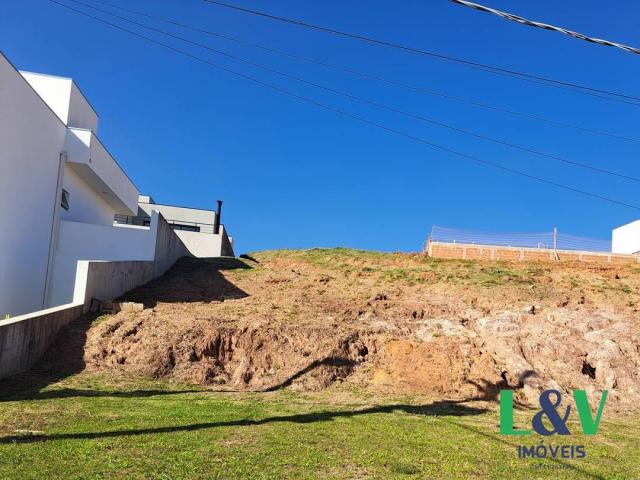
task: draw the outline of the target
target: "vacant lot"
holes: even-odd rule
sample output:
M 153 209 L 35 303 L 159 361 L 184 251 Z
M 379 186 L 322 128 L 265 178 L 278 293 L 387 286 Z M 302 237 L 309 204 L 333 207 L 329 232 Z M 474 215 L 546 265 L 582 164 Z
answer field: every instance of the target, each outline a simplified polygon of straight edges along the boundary
M 640 425 L 636 416 L 603 421 L 600 434 L 590 439 L 576 434 L 569 443 L 584 443 L 588 451 L 586 459 L 555 462 L 516 458 L 517 441 L 498 434 L 498 414 L 494 405 L 484 402 L 451 403 L 382 395 L 334 386 L 321 392 L 307 393 L 283 391 L 267 393 L 237 393 L 202 391 L 203 387 L 137 379 L 106 377 L 83 373 L 53 383 L 44 389 L 19 391 L 0 399 L 0 478 L 116 478 L 120 479 L 143 478 L 173 479 L 188 478 L 452 478 L 638 478 L 640 471 L 639 445 Z M 23 377 L 23 383 L 44 381 L 35 375 Z M 520 412 L 522 426 L 531 413 Z M 536 436 L 528 444 L 539 443 Z
M 260 252 L 247 259 L 181 260 L 166 276 L 127 294 L 125 299 L 143 303 L 145 310 L 83 318 L 63 330 L 52 349 L 31 373 L 0 382 L 0 478 L 640 478 L 640 410 L 640 270 L 634 266 L 609 267 L 579 264 L 504 263 L 434 260 L 421 255 L 387 254 L 341 249 Z M 586 438 L 572 422 L 572 436 L 544 438 L 546 445 L 586 445 L 587 458 L 571 460 L 517 459 L 517 445 L 539 445 L 541 436 L 518 438 L 498 434 L 497 391 L 511 388 L 519 405 L 516 424 L 525 429 L 530 423 L 540 390 L 551 387 L 568 392 L 584 388 L 594 406 L 605 388 L 610 393 L 598 435 Z

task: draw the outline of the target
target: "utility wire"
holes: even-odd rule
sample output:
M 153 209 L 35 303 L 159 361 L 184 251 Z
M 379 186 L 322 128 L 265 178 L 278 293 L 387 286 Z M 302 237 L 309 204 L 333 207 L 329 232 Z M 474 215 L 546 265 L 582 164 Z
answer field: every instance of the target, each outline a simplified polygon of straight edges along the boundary
M 91 5 L 78 0 L 68 0 L 130 23 L 204 49 L 226 57 L 284 77 L 331 93 L 398 114 L 460 133 L 511 148 L 597 172 L 634 181 L 640 182 L 639 178 L 586 164 L 543 152 L 506 141 L 494 138 L 423 116 L 357 96 L 353 94 L 310 81 L 304 78 L 286 73 L 278 70 L 226 52 L 198 42 L 193 41 L 166 31 L 132 20 L 128 18 Z
M 394 134 L 471 161 L 533 180 L 586 196 L 640 211 L 640 206 L 627 203 L 594 193 L 575 188 L 555 181 L 540 177 L 465 153 L 437 144 L 425 139 L 370 120 L 364 117 L 336 108 L 327 105 L 312 99 L 248 75 L 241 73 L 175 47 L 103 19 L 55 0 L 47 0 L 50 2 L 84 16 L 91 18 L 104 24 L 130 34 L 194 60 L 265 87 L 323 109 Z
M 560 27 L 540 22 L 529 20 L 520 16 L 498 10 L 478 4 L 464 0 L 449 0 L 454 3 L 469 7 L 481 11 L 491 13 L 500 17 L 525 25 L 559 32 L 588 42 L 617 48 L 635 54 L 640 54 L 640 48 L 633 47 L 626 45 L 602 39 L 590 37 L 580 33 Z
M 233 5 L 216 0 L 203 0 L 204 2 L 269 19 L 323 32 L 354 39 L 369 43 L 405 51 L 411 53 L 426 56 L 457 63 L 473 68 L 509 77 L 571 91 L 587 95 L 637 106 L 640 106 L 636 101 L 640 101 L 640 97 L 615 92 L 530 74 L 455 57 L 404 45 L 381 40 L 358 34 L 338 30 L 267 13 Z
M 171 19 L 160 17 L 99 0 L 91 0 L 94 2 L 144 17 L 174 25 L 194 31 L 266 51 L 297 60 L 329 68 L 363 78 L 373 80 L 393 86 L 404 88 L 413 91 L 473 105 L 478 107 L 492 110 L 528 119 L 547 123 L 558 126 L 617 139 L 640 143 L 640 139 L 633 138 L 610 132 L 589 128 L 582 126 L 555 120 L 534 114 L 509 109 L 476 101 L 468 98 L 456 96 L 445 93 L 408 84 L 376 75 L 329 63 L 324 62 L 305 56 L 299 55 L 240 39 L 236 37 L 178 22 Z

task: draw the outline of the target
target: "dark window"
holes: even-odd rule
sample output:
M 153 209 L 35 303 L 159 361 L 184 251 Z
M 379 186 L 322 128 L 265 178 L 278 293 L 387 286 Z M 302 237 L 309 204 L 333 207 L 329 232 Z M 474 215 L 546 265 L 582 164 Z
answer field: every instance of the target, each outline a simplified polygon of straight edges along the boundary
M 61 206 L 64 210 L 69 210 L 69 198 L 70 194 L 67 190 L 63 189 L 62 191 Z
M 198 226 L 189 225 L 177 224 L 173 223 L 172 226 L 174 230 L 180 230 L 196 232 L 200 232 L 200 227 Z
M 150 220 L 143 220 L 142 225 L 146 227 L 146 226 L 150 226 Z

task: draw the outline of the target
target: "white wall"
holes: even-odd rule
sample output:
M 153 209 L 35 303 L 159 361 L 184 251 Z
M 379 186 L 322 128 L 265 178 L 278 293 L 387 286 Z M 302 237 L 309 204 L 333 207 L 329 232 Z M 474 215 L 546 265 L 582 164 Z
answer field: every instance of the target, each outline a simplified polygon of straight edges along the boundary
M 136 215 L 138 208 L 138 191 L 134 184 L 96 136 L 91 130 L 75 128 L 68 128 L 67 141 L 65 146 L 68 156 L 67 161 L 91 188 L 113 208 L 116 213 L 126 215 Z
M 212 225 L 215 223 L 215 211 L 196 209 L 168 205 L 154 204 L 139 203 L 139 207 L 149 215 L 152 210 L 159 211 L 164 217 L 169 222 L 178 220 L 187 223 L 200 223 Z
M 71 94 L 72 80 L 69 78 L 59 77 L 43 74 L 28 72 L 20 72 L 21 74 L 48 106 L 52 109 L 62 122 L 66 125 L 68 120 L 69 112 L 69 99 Z
M 0 227 L 0 312 L 2 319 L 6 313 L 14 316 L 43 308 L 44 294 L 54 211 L 60 200 L 57 195 L 60 154 L 65 143 L 66 127 L 4 56 L 0 53 Z
M 208 234 L 188 231 L 176 230 L 175 232 L 177 235 L 183 242 L 193 256 L 199 258 L 217 257 L 221 255 L 222 239 L 222 235 Z
M 98 115 L 87 100 L 74 82 L 72 82 L 69 101 L 69 112 L 67 122 L 67 126 L 88 129 L 97 132 L 98 120 Z
M 161 275 L 174 264 L 178 258 L 189 255 L 189 251 L 162 217 L 156 212 L 152 212 L 151 226 L 147 228 L 119 226 L 107 226 L 65 221 L 61 222 L 58 246 L 57 246 L 48 308 L 73 302 L 78 262 L 99 260 L 116 262 L 123 261 L 151 261 L 154 278 Z
M 51 284 L 51 293 L 47 307 L 52 307 L 72 302 L 78 260 L 92 260 L 128 261 L 133 260 L 148 261 L 153 260 L 155 244 L 155 230 L 150 228 L 142 229 L 133 229 L 76 222 L 61 221 Z
M 115 212 L 113 208 L 104 200 L 67 164 L 64 169 L 63 188 L 69 192 L 69 211 L 61 209 L 60 214 L 62 220 L 78 222 L 91 223 L 108 226 L 112 225 Z
M 640 220 L 638 220 L 625 225 L 624 225 L 613 230 L 612 235 L 612 253 L 628 254 L 632 254 L 640 252 Z
M 27 72 L 20 72 L 24 78 L 28 81 L 38 94 L 51 108 L 66 126 L 88 129 L 97 132 L 98 118 L 97 114 L 74 82 L 71 78 L 61 77 L 37 73 Z

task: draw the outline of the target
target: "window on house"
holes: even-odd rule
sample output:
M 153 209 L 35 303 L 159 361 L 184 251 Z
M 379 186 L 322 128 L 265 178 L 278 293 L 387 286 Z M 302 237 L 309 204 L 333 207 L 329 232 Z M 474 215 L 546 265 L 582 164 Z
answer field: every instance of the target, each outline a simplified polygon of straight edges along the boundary
M 64 189 L 62 190 L 61 207 L 66 210 L 69 210 L 69 199 L 70 193 L 66 190 Z
M 173 223 L 173 224 L 170 225 L 172 226 L 174 230 L 179 230 L 195 232 L 200 232 L 200 227 L 198 226 Z

